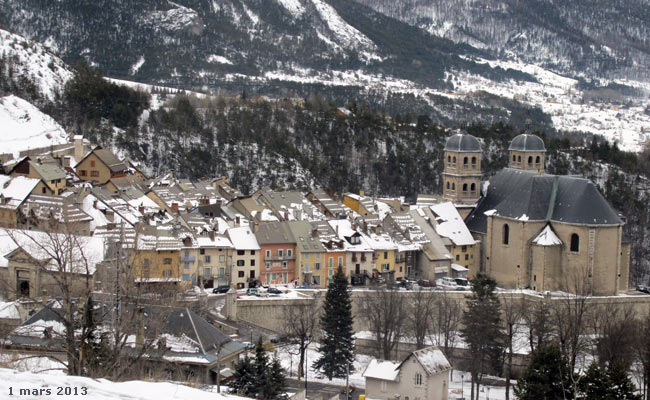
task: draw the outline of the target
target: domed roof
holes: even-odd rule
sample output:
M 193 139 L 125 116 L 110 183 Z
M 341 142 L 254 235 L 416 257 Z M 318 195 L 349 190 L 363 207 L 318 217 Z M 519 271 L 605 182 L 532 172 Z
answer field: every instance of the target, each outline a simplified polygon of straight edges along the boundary
M 482 148 L 480 143 L 477 138 L 471 135 L 467 134 L 455 134 L 449 138 L 446 142 L 444 149 L 445 151 L 464 152 L 481 152 Z
M 527 134 L 520 134 L 513 139 L 510 144 L 509 150 L 522 151 L 546 152 L 545 146 L 543 140 L 539 137 L 535 135 Z

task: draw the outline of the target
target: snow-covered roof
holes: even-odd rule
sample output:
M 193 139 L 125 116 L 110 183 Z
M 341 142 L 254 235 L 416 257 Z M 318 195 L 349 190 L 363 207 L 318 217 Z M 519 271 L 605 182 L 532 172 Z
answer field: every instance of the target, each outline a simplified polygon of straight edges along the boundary
M 463 266 L 458 264 L 452 263 L 451 266 L 452 270 L 456 271 L 457 272 L 467 272 L 468 270 L 468 268 L 464 267 Z
M 383 380 L 390 381 L 395 381 L 399 374 L 399 368 L 400 364 L 389 361 L 380 361 L 373 359 L 368 365 L 362 375 L 363 377 Z
M 436 232 L 441 236 L 449 238 L 456 246 L 474 245 L 475 241 L 457 210 L 451 202 L 446 202 L 430 206 L 437 218 Z
M 18 207 L 30 194 L 39 183 L 39 179 L 30 178 L 23 176 L 18 176 L 12 177 L 5 175 L 0 175 L 0 193 L 6 200 L 7 204 L 2 206 L 14 208 Z
M 451 369 L 451 365 L 442 351 L 436 346 L 431 346 L 413 352 L 410 356 L 405 359 L 402 364 L 408 360 L 412 356 L 416 357 L 416 358 L 422 366 L 427 374 L 431 375 Z
M 226 231 L 233 245 L 236 250 L 259 250 L 261 249 L 258 243 L 255 235 L 252 231 L 250 227 L 239 227 L 235 228 L 231 228 Z
M 549 246 L 562 245 L 563 243 L 559 237 L 555 233 L 548 223 L 545 228 L 533 239 L 533 243 L 540 246 Z
M 201 236 L 197 238 L 197 243 L 200 248 L 214 247 L 221 248 L 231 248 L 234 246 L 231 242 L 227 237 L 219 235 L 214 235 L 213 237 L 207 236 Z

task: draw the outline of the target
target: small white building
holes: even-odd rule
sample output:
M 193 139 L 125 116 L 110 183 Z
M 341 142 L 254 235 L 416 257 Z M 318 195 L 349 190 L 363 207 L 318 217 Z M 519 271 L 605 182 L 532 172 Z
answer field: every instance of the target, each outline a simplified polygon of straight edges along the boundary
M 411 353 L 405 360 L 400 363 L 385 361 L 372 360 L 362 375 L 366 378 L 366 399 L 389 400 L 448 400 L 448 384 L 451 365 L 441 350 L 434 345 Z

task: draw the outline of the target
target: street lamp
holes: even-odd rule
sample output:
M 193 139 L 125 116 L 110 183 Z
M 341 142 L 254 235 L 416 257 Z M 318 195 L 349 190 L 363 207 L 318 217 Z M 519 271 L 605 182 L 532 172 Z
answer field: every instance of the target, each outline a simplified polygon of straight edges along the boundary
M 464 398 L 464 374 L 461 374 L 461 398 L 465 399 Z

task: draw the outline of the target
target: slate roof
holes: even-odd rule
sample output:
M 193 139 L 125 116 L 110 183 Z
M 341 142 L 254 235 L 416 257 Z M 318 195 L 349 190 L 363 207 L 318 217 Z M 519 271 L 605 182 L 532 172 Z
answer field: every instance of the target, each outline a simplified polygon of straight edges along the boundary
M 38 174 L 46 181 L 52 181 L 58 179 L 66 179 L 66 173 L 64 169 L 54 162 L 45 162 L 41 163 L 30 161 L 31 167 L 35 169 Z
M 514 138 L 511 142 L 508 150 L 522 151 L 526 151 L 545 152 L 546 150 L 543 140 L 539 137 L 535 135 L 527 134 L 520 134 Z
M 490 183 L 486 195 L 480 199 L 478 205 L 465 221 L 471 232 L 487 233 L 487 218 L 485 212 L 499 216 L 522 220 L 550 221 L 584 225 L 620 225 L 624 223 L 602 195 L 594 183 L 586 179 L 572 176 L 538 175 L 534 172 L 505 168 L 490 179 Z
M 445 151 L 464 152 L 482 152 L 482 147 L 478 139 L 471 135 L 467 134 L 455 134 L 449 138 L 446 142 L 444 149 Z
M 113 153 L 110 150 L 101 148 L 103 149 L 98 149 L 94 150 L 94 154 L 112 171 L 110 172 L 117 173 L 122 172 L 128 169 L 127 165 L 123 162 Z

